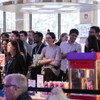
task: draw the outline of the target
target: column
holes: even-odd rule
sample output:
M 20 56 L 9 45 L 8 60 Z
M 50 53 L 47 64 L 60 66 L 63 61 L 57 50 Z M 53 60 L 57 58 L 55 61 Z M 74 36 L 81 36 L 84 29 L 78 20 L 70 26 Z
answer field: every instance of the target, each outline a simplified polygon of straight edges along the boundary
M 6 12 L 3 12 L 3 32 L 6 32 Z
M 61 32 L 61 15 L 62 14 L 58 13 L 58 40 L 60 38 Z
M 29 30 L 32 30 L 32 14 L 29 14 Z

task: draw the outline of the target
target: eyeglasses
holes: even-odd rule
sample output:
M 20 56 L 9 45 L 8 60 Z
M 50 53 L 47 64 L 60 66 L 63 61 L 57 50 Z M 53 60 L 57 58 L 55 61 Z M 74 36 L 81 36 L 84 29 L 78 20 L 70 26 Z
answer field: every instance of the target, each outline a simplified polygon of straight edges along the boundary
M 50 37 L 46 37 L 46 39 L 53 39 Z
M 5 84 L 2 86 L 7 88 L 11 86 L 17 86 L 15 85 L 5 85 Z

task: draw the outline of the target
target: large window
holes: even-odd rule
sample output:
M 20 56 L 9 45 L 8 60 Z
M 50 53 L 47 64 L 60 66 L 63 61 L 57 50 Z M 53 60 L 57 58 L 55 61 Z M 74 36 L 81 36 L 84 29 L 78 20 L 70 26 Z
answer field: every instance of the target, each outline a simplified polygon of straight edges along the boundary
M 45 38 L 45 34 L 46 34 L 48 29 L 51 29 L 49 30 L 53 32 L 57 35 L 55 36 L 58 37 L 58 14 L 32 14 L 32 29 L 35 31 L 39 31 L 43 33 L 44 34 L 44 38 Z
M 75 28 L 75 24 L 79 24 L 80 22 L 80 13 L 78 12 L 73 12 L 71 13 L 62 13 L 61 16 L 61 33 L 67 32 L 69 34 L 70 29 Z
M 6 12 L 6 31 L 13 30 L 17 29 L 16 28 L 15 13 L 10 12 Z

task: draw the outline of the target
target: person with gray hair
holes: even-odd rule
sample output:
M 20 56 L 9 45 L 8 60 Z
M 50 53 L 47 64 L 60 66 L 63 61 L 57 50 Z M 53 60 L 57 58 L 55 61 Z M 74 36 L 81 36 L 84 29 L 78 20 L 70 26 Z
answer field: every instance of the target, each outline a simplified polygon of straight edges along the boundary
M 48 96 L 46 100 L 68 100 L 68 99 L 65 95 L 62 89 L 58 87 L 54 88 L 51 90 L 51 95 Z
M 30 96 L 29 96 L 27 92 L 28 88 L 27 78 L 23 75 L 21 74 L 10 74 L 6 76 L 5 79 L 4 87 L 2 91 L 4 92 L 4 99 L 7 100 L 32 100 Z

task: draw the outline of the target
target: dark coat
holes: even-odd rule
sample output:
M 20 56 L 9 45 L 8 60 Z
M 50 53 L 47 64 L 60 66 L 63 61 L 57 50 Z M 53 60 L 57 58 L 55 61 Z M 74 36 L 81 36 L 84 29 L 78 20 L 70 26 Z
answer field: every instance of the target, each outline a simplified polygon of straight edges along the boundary
M 24 74 L 25 75 L 27 74 L 27 68 L 26 68 L 26 64 L 25 61 L 22 55 L 19 54 L 19 55 L 17 55 L 17 56 L 11 59 L 9 59 L 12 60 L 12 63 L 10 65 L 8 69 L 8 71 L 7 74 L 12 74 L 12 73 L 20 73 L 20 74 Z M 8 61 L 6 65 L 6 70 L 7 70 Z M 9 60 L 8 60 L 9 61 Z
M 24 93 L 19 96 L 18 96 L 16 100 L 32 100 L 30 96 L 29 96 L 27 92 Z

